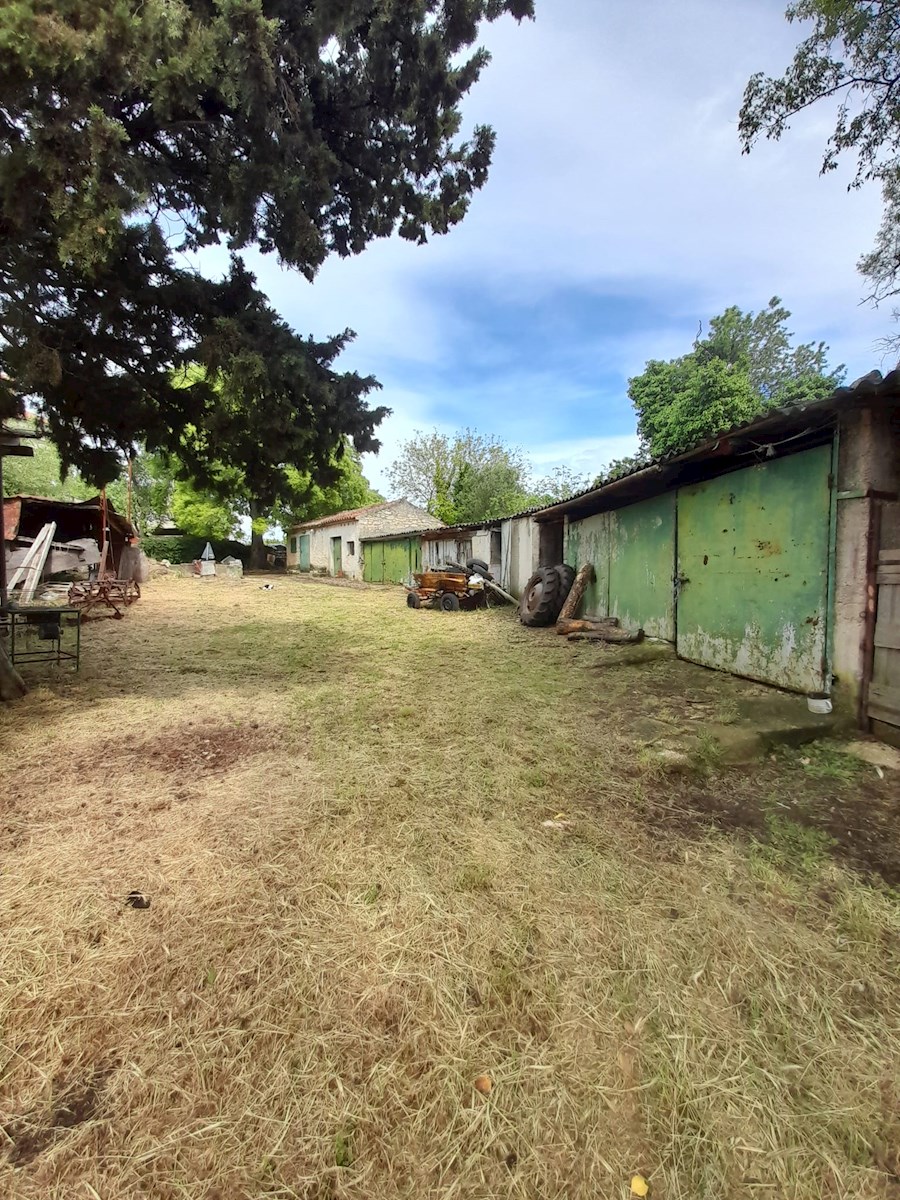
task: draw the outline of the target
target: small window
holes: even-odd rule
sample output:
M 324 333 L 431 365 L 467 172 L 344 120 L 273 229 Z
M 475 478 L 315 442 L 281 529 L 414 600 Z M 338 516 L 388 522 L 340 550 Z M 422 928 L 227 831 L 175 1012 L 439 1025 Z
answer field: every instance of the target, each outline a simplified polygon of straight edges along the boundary
M 347 549 L 349 557 L 355 555 L 355 542 L 350 539 L 347 543 Z
M 292 554 L 297 554 L 297 537 L 295 536 L 290 538 L 290 550 Z

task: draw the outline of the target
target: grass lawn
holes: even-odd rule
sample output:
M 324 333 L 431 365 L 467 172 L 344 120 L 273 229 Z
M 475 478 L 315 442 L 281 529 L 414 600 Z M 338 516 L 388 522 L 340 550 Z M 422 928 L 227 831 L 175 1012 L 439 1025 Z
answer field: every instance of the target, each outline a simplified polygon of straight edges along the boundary
M 823 749 L 786 752 L 753 768 L 723 771 L 710 751 L 688 773 L 665 775 L 649 760 L 635 726 L 681 703 L 728 705 L 744 684 L 671 661 L 648 662 L 521 628 L 510 611 L 450 615 L 405 609 L 402 591 L 283 580 L 269 593 L 255 585 L 168 578 L 150 585 L 125 620 L 87 625 L 83 672 L 42 684 L 0 716 L 0 1196 L 47 1200 L 256 1200 L 260 1198 L 626 1200 L 634 1174 L 649 1180 L 651 1200 L 835 1199 L 900 1197 L 900 897 L 892 890 L 898 782 Z M 136 891 L 150 907 L 125 903 Z

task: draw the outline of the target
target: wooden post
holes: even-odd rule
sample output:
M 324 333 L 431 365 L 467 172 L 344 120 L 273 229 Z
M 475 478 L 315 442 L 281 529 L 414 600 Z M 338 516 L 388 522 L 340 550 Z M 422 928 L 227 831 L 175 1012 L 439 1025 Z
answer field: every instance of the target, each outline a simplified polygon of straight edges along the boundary
M 587 588 L 594 578 L 594 566 L 590 563 L 586 563 L 579 570 L 568 595 L 559 614 L 558 620 L 564 620 L 574 618 L 582 601 Z

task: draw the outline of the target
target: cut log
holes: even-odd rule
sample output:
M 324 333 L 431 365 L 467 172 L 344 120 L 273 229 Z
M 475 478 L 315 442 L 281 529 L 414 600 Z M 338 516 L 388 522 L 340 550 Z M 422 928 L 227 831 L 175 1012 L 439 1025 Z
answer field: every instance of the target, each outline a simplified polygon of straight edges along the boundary
M 567 635 L 567 641 L 584 641 L 601 642 L 611 644 L 631 644 L 640 642 L 644 639 L 643 629 L 633 633 L 625 630 L 610 628 L 603 632 L 593 631 L 574 632 Z
M 617 617 L 610 617 L 601 619 L 571 619 L 561 618 L 557 621 L 556 630 L 560 635 L 578 632 L 601 632 L 618 627 L 619 622 Z
M 492 580 L 485 580 L 485 587 L 490 589 L 508 602 L 515 606 L 518 605 L 518 601 L 509 593 L 504 590 Z
M 578 571 L 572 586 L 559 614 L 558 621 L 574 618 L 582 602 L 586 589 L 595 577 L 594 569 L 592 563 L 586 563 Z

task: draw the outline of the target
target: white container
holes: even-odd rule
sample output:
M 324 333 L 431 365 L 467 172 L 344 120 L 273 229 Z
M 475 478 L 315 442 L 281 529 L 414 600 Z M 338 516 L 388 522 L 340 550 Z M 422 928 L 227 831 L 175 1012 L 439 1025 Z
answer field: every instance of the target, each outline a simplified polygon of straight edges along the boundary
M 810 696 L 807 699 L 808 708 L 811 713 L 822 715 L 829 715 L 832 711 L 832 702 L 828 697 Z

